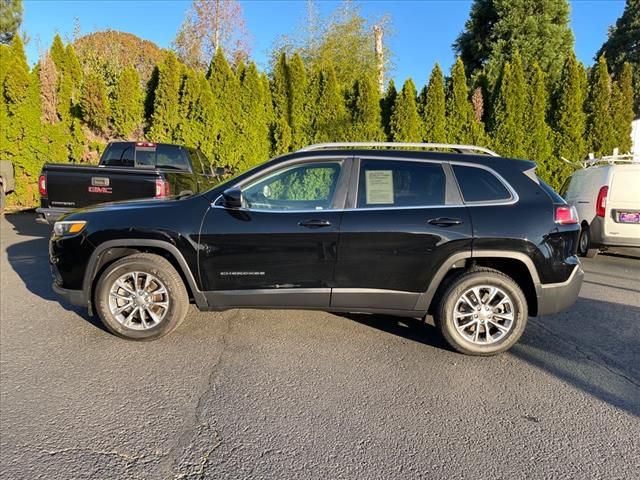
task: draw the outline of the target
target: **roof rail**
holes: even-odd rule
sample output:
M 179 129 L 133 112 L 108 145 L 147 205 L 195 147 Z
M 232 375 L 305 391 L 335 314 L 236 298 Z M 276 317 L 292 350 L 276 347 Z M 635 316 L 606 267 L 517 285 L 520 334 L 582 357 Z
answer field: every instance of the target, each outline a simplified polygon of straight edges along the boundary
M 305 152 L 325 149 L 344 148 L 367 148 L 374 147 L 397 148 L 413 148 L 438 149 L 447 149 L 454 150 L 460 153 L 471 153 L 476 152 L 492 156 L 499 157 L 497 153 L 487 148 L 478 146 L 470 145 L 449 144 L 441 143 L 413 143 L 391 142 L 338 142 L 334 143 L 322 143 L 310 145 L 298 150 L 298 152 Z

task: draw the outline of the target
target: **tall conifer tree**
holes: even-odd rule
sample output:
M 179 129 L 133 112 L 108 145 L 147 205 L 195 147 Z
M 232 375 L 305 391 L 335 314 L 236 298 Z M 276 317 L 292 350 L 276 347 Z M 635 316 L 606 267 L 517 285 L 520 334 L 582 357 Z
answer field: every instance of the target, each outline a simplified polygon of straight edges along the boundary
M 182 82 L 182 66 L 173 52 L 169 52 L 158 67 L 158 82 L 154 94 L 153 110 L 148 135 L 151 140 L 158 141 L 172 141 L 179 121 L 179 112 L 180 90 Z
M 589 89 L 589 94 L 586 106 L 587 114 L 587 139 L 590 151 L 594 153 L 596 156 L 612 154 L 612 150 L 615 142 L 615 135 L 612 121 L 610 79 L 606 60 L 603 54 L 599 59 L 591 74 Z
M 381 100 L 381 114 L 383 129 L 387 140 L 391 141 L 391 117 L 397 96 L 397 92 L 393 78 L 389 82 L 384 96 Z
M 460 144 L 486 144 L 486 141 L 483 124 L 475 119 L 473 109 L 468 97 L 467 81 L 464 66 L 461 59 L 459 57 L 452 68 L 452 72 L 447 91 L 446 104 L 446 129 L 448 142 Z
M 516 51 L 511 62 L 505 63 L 496 88 L 497 90 L 493 104 L 491 131 L 494 146 L 499 151 L 501 155 L 519 158 L 524 158 L 526 154 L 525 135 L 525 115 L 527 99 L 527 94 L 522 63 L 518 52 Z
M 545 181 L 553 182 L 553 173 L 557 167 L 558 159 L 552 158 L 552 132 L 546 120 L 547 115 L 548 99 L 545 75 L 538 63 L 534 62 L 532 71 L 530 75 L 530 86 L 524 122 L 526 128 L 525 135 L 525 158 L 536 161 L 538 165 L 538 171 Z
M 420 142 L 422 137 L 421 124 L 417 109 L 416 98 L 416 89 L 412 80 L 408 79 L 404 84 L 402 89 L 398 95 L 391 115 L 390 126 L 392 141 L 397 142 Z
M 114 93 L 111 121 L 114 133 L 121 138 L 128 138 L 136 129 L 141 124 L 143 107 L 140 86 L 140 80 L 136 70 L 132 67 L 125 67 L 117 82 Z
M 424 128 L 423 140 L 427 142 L 442 143 L 446 143 L 446 127 L 444 76 L 437 62 L 432 71 L 427 85 L 421 94 L 420 111 L 423 120 Z
M 382 129 L 380 107 L 380 99 L 377 87 L 372 78 L 366 75 L 355 81 L 350 96 L 349 107 L 351 119 L 351 128 L 349 140 L 356 141 L 382 141 L 384 136 Z
M 629 63 L 625 63 L 622 68 L 617 80 L 613 84 L 611 107 L 611 114 L 615 137 L 614 146 L 619 148 L 620 153 L 628 153 L 631 149 L 631 136 L 632 122 L 634 117 L 633 104 L 633 91 L 632 68 Z

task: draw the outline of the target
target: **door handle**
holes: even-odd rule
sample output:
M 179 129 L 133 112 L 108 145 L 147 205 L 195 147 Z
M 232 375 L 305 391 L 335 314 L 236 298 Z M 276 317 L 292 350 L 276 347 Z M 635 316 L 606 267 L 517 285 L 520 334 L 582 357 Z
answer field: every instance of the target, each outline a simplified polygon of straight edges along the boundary
M 463 223 L 463 221 L 459 219 L 443 217 L 437 217 L 439 218 L 434 218 L 429 220 L 428 222 L 429 224 L 443 227 L 447 227 L 457 225 L 459 225 Z
M 331 226 L 331 222 L 327 220 L 315 219 L 309 219 L 311 220 L 302 221 L 297 224 L 302 227 L 313 228 L 318 228 L 327 227 Z

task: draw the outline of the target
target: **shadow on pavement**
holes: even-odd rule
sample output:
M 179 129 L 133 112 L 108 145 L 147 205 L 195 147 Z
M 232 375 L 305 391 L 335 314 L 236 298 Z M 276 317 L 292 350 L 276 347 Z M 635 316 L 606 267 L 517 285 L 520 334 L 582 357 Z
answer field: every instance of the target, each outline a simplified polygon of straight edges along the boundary
M 640 352 L 637 341 L 640 331 L 640 308 L 597 300 L 580 298 L 571 310 L 557 315 L 530 319 L 523 337 L 506 355 L 512 355 L 607 403 L 640 417 Z M 451 351 L 435 327 L 417 319 L 393 317 L 384 315 L 341 314 L 346 318 L 379 330 L 430 346 Z M 487 358 L 477 358 L 477 362 L 487 362 Z M 495 369 L 494 365 L 487 364 L 487 368 Z
M 66 309 L 75 313 L 89 323 L 102 330 L 106 330 L 97 317 L 90 317 L 86 308 L 78 307 L 66 304 L 53 291 L 51 286 L 52 280 L 48 256 L 48 242 L 51 231 L 51 226 L 34 223 L 35 215 L 23 214 L 5 215 L 5 219 L 19 235 L 32 238 L 9 245 L 6 250 L 9 264 L 24 283 L 28 290 L 35 295 L 45 300 L 58 302 Z

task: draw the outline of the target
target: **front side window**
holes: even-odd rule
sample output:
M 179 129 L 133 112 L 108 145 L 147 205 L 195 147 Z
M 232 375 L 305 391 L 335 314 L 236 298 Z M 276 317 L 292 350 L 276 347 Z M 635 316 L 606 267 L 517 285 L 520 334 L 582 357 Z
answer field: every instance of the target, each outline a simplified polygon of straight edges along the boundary
M 394 160 L 361 160 L 358 190 L 357 208 L 384 208 L 444 205 L 446 180 L 444 172 L 441 165 L 436 163 Z
M 242 189 L 243 197 L 247 208 L 259 210 L 324 210 L 332 208 L 334 196 L 341 168 L 341 162 L 327 162 L 325 163 L 312 163 L 285 168 L 255 182 Z
M 509 200 L 513 197 L 505 186 L 497 177 L 487 170 L 481 168 L 454 164 L 452 167 L 460 187 L 463 198 L 465 202 L 492 202 Z

